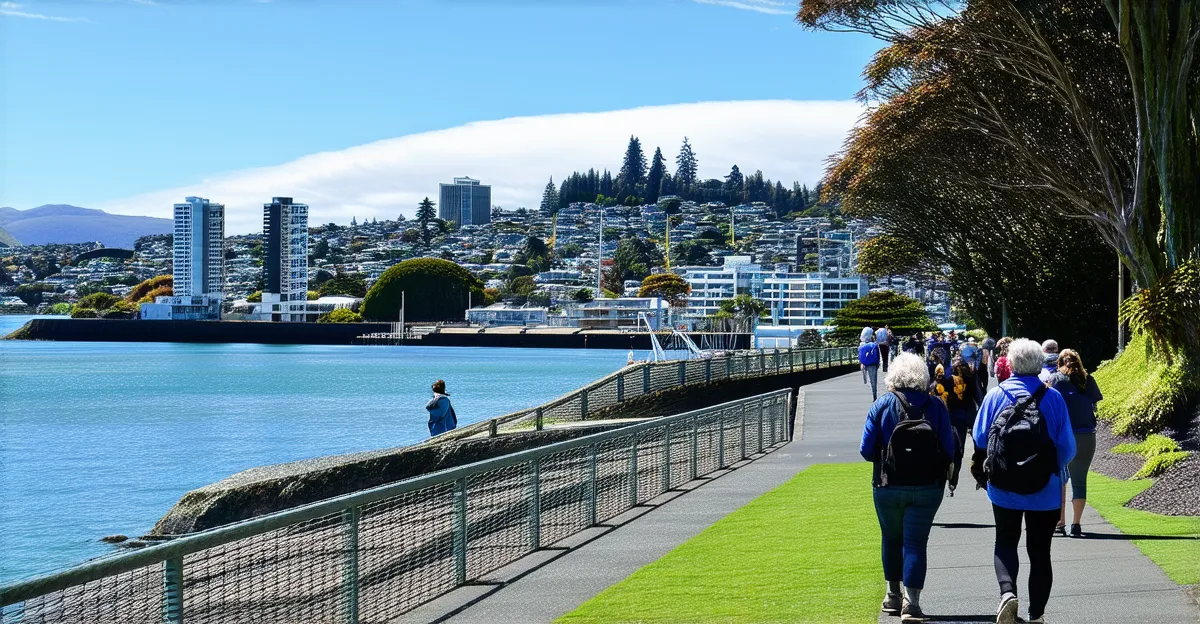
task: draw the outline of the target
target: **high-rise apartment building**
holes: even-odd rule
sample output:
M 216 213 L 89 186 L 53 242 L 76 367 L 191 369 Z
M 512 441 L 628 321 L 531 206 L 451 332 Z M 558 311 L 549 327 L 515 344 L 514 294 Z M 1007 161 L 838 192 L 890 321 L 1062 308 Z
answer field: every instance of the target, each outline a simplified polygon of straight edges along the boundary
M 271 203 L 264 204 L 263 215 L 263 266 L 265 282 L 260 310 L 263 320 L 284 321 L 305 321 L 308 284 L 308 205 L 295 203 L 291 197 L 274 197 Z
M 440 184 L 439 203 L 439 218 L 444 221 L 453 221 L 460 225 L 481 225 L 491 223 L 491 188 L 487 185 L 481 185 L 480 181 L 468 177 L 454 178 L 454 184 Z
M 141 305 L 141 318 L 161 320 L 219 320 L 224 287 L 224 206 L 199 197 L 187 197 L 183 203 L 174 204 L 173 256 L 173 296 L 156 298 L 155 303 Z

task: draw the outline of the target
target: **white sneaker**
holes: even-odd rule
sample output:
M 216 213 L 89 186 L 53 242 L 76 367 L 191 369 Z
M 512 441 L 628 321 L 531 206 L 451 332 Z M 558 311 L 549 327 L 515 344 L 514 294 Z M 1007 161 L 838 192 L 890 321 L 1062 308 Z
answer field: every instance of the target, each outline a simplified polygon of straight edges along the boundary
M 997 613 L 996 620 L 996 624 L 1016 624 L 1017 620 L 1018 602 L 1017 596 L 1011 593 L 1005 593 L 1002 597 Z

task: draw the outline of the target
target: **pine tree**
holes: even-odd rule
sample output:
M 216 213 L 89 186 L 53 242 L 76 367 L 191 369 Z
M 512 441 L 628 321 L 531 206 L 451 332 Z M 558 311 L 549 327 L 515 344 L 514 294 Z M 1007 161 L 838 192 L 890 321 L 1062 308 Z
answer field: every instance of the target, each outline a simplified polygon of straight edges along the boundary
M 744 178 L 737 165 L 734 164 L 729 175 L 725 177 L 724 189 L 728 194 L 730 206 L 741 202 L 744 188 Z
M 352 219 L 350 223 L 351 226 L 357 226 L 357 222 L 355 217 L 352 216 Z
M 544 191 L 540 206 L 540 211 L 547 216 L 555 214 L 558 210 L 559 206 L 559 196 L 558 191 L 551 177 Z
M 661 189 L 664 176 L 666 173 L 666 164 L 660 148 L 656 148 L 647 177 L 645 199 L 646 203 L 652 203 L 656 202 L 660 194 Z
M 694 153 L 688 141 L 687 137 L 684 137 L 683 143 L 676 159 L 676 165 L 675 180 L 678 187 L 683 191 L 688 191 L 697 181 L 698 164 Z
M 638 138 L 631 135 L 620 171 L 617 178 L 617 184 L 620 190 L 619 195 L 638 194 L 639 186 L 645 183 L 646 179 L 647 163 Z
M 430 227 L 431 223 L 436 219 L 436 214 L 434 208 L 434 203 L 426 196 L 419 204 L 416 219 L 418 223 L 420 236 L 423 246 L 428 247 L 432 238 L 432 233 Z
M 598 194 L 601 194 L 607 197 L 614 197 L 614 183 L 610 172 L 606 169 L 603 173 L 599 185 Z

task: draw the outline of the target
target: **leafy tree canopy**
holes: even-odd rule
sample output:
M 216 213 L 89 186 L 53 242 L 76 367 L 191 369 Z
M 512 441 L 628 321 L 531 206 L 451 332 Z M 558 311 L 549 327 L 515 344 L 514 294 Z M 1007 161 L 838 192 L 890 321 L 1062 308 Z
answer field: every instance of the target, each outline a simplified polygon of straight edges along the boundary
M 317 323 L 356 323 L 363 322 L 363 318 L 360 314 L 345 308 L 338 308 L 317 318 Z
M 431 258 L 416 258 L 404 261 L 387 269 L 366 294 L 361 307 L 361 313 L 365 319 L 380 321 L 399 320 L 402 293 L 405 294 L 405 321 L 442 321 L 463 319 L 470 300 L 484 301 L 483 283 L 464 268 L 452 262 Z
M 936 330 L 936 326 L 930 318 L 923 306 L 919 301 L 892 291 L 885 291 L 870 292 L 866 297 L 850 301 L 836 313 L 832 323 L 835 329 L 831 337 L 837 344 L 851 344 L 855 343 L 863 327 L 881 328 L 885 326 L 890 327 L 897 336 L 905 336 L 920 332 Z
M 691 286 L 685 279 L 674 273 L 660 273 L 650 275 L 643 280 L 638 293 L 638 297 L 654 297 L 663 298 L 671 307 L 680 307 L 686 304 L 687 297 L 691 291 Z

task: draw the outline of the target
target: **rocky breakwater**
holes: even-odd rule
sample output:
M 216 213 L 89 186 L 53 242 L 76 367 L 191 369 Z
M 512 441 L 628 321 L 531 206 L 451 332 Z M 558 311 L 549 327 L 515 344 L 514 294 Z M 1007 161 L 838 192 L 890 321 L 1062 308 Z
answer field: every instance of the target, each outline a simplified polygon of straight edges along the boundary
M 449 441 L 432 440 L 414 446 L 331 456 L 255 468 L 238 473 L 218 482 L 188 492 L 157 523 L 148 537 L 177 536 L 200 531 L 450 468 L 485 460 L 597 432 L 620 424 L 609 424 L 590 427 L 509 433 L 492 438 L 483 437 Z

